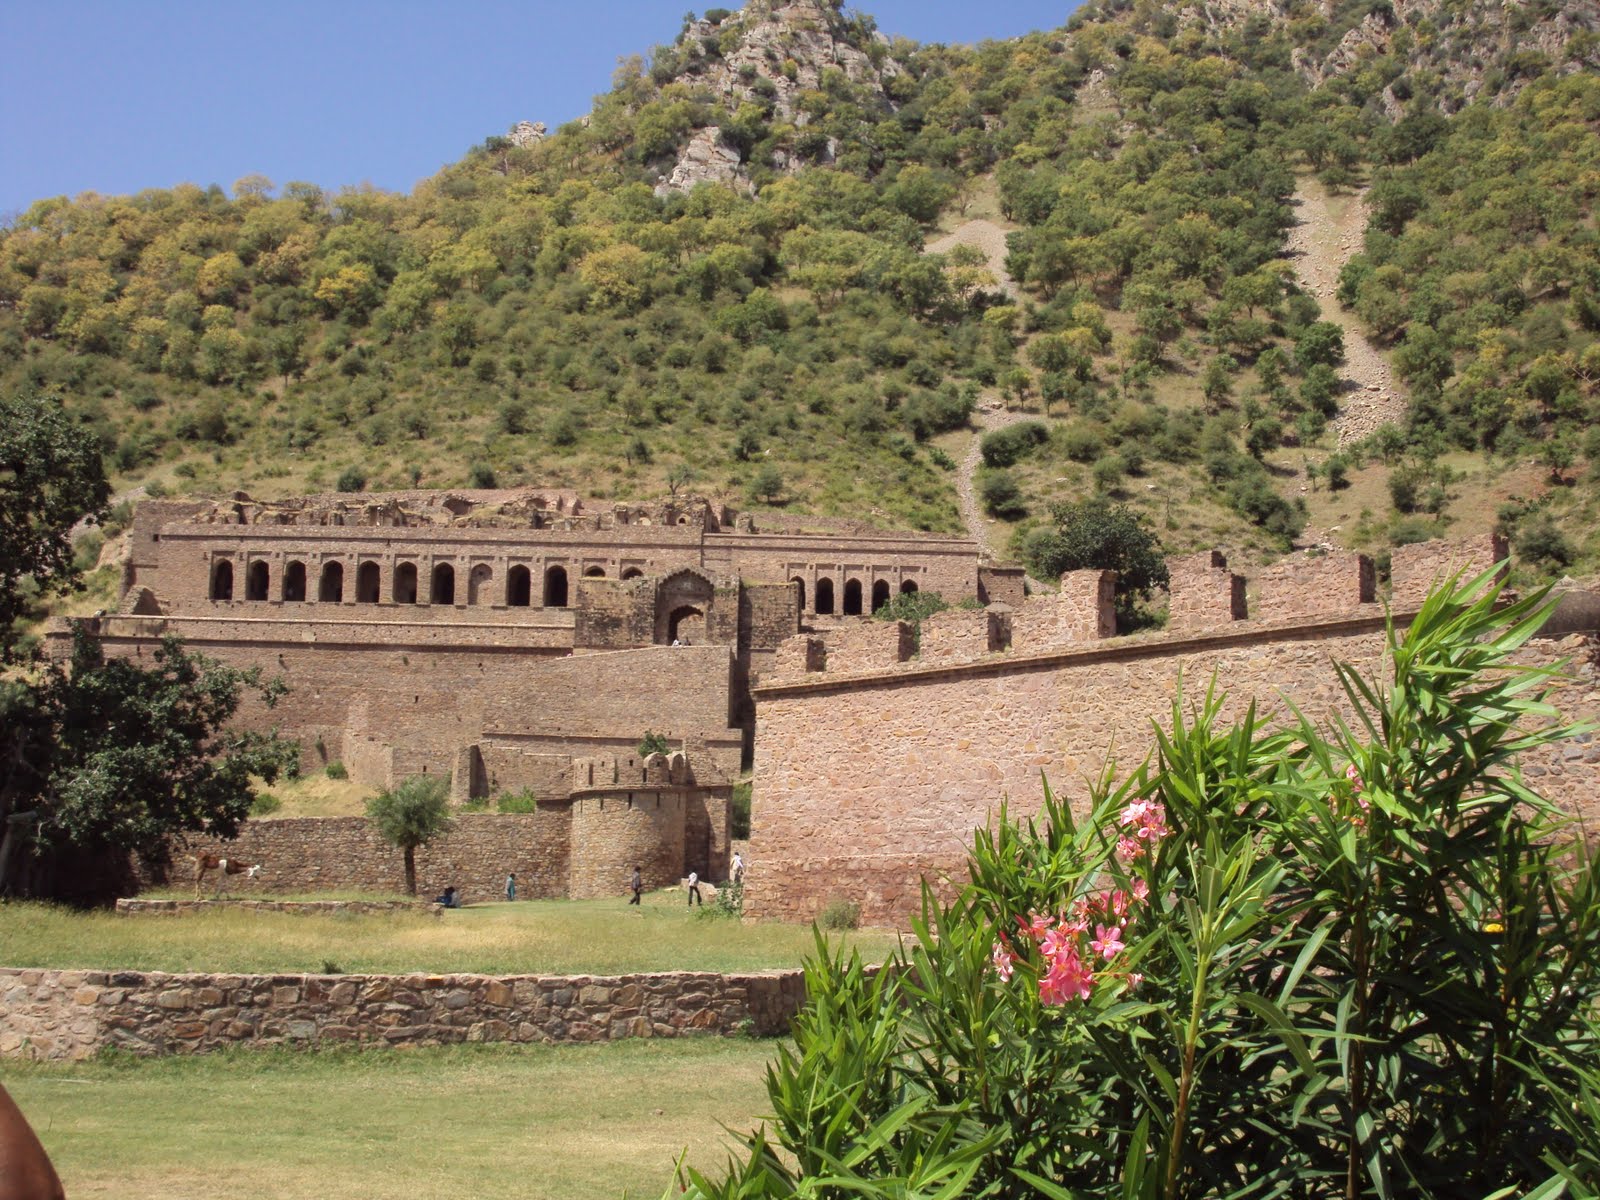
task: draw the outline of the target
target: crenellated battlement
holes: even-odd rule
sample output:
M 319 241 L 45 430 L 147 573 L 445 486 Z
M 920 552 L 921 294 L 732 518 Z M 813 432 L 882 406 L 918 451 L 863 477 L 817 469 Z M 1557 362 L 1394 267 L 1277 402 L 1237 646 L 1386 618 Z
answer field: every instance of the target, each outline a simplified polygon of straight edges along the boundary
M 898 668 L 915 657 L 921 664 L 966 662 L 997 654 L 1043 654 L 1116 637 L 1114 571 L 1083 570 L 1062 575 L 1058 590 L 1029 596 L 1019 604 L 993 604 L 983 609 L 957 608 L 923 620 L 919 648 L 908 654 L 901 635 L 884 625 L 878 633 L 850 624 L 833 627 L 812 626 L 778 647 L 771 679 L 819 673 L 851 673 Z M 1169 613 L 1164 635 L 1185 638 L 1232 630 L 1374 616 L 1381 612 L 1376 567 L 1371 557 L 1351 551 L 1319 549 L 1295 553 L 1247 577 L 1230 570 L 1223 554 L 1216 550 L 1169 558 Z M 1434 541 L 1393 550 L 1391 608 L 1402 612 L 1415 609 L 1434 582 L 1458 570 L 1480 573 L 1506 557 L 1502 539 L 1485 538 L 1462 541 Z

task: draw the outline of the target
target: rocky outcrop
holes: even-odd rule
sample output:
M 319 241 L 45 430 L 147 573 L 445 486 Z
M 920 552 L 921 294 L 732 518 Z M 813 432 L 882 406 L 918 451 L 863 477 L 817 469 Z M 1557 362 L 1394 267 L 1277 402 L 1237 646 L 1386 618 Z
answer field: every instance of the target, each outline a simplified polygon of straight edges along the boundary
M 707 17 L 687 23 L 671 52 L 677 63 L 677 80 L 688 84 L 730 115 L 750 103 L 764 110 L 772 122 L 803 130 L 811 121 L 801 102 L 805 93 L 824 90 L 832 72 L 867 95 L 870 102 L 889 112 L 895 107 L 883 85 L 904 70 L 889 52 L 887 40 L 821 0 L 751 0 L 740 13 L 713 21 Z M 736 150 L 725 142 L 717 125 L 699 128 L 657 184 L 657 194 L 689 190 L 703 181 L 749 186 L 749 178 Z M 839 148 L 829 139 L 801 154 L 780 148 L 772 164 L 782 171 L 795 171 L 808 163 L 830 163 Z
M 691 190 L 700 183 L 726 183 L 747 191 L 750 187 L 749 176 L 742 170 L 740 153 L 722 140 L 720 127 L 712 126 L 697 131 L 683 150 L 670 174 L 659 178 L 654 191 L 658 196 Z
M 529 122 L 525 120 L 516 123 L 509 131 L 508 138 L 514 145 L 520 148 L 536 144 L 543 141 L 547 134 L 547 125 L 543 122 Z

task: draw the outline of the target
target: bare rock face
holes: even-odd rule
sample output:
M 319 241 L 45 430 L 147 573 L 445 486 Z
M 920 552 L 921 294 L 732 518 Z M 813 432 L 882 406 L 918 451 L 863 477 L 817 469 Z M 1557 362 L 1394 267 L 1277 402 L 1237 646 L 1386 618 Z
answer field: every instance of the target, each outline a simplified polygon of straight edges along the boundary
M 731 114 L 750 103 L 770 111 L 772 121 L 803 129 L 810 119 L 799 103 L 803 93 L 822 89 L 830 72 L 840 73 L 849 83 L 872 94 L 886 112 L 896 107 L 882 86 L 904 70 L 889 53 L 887 39 L 876 33 L 866 36 L 826 0 L 750 0 L 739 14 L 714 22 L 703 18 L 687 24 L 676 48 L 685 60 L 679 77 Z M 681 152 L 672 170 L 662 176 L 656 192 L 685 191 L 707 180 L 748 186 L 748 176 L 738 162 L 737 152 L 720 138 L 719 126 L 700 129 Z M 810 162 L 831 162 L 838 148 L 830 143 L 803 156 L 780 148 L 773 161 L 779 170 L 794 172 Z
M 655 188 L 655 194 L 662 196 L 675 192 L 686 192 L 703 182 L 728 183 L 745 190 L 750 187 L 749 178 L 742 168 L 739 152 L 722 141 L 720 127 L 712 126 L 697 131 L 683 150 L 670 175 L 661 177 Z
M 543 122 L 529 122 L 524 120 L 516 123 L 509 131 L 508 138 L 516 146 L 520 148 L 539 143 L 547 136 L 547 125 Z

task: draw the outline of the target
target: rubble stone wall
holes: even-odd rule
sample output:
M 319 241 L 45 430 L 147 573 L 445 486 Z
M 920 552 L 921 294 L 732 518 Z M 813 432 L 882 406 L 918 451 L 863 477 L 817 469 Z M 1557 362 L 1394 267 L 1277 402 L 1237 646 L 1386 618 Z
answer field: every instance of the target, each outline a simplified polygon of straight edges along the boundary
M 805 994 L 799 970 L 725 975 L 685 972 L 615 976 L 347 975 L 237 975 L 45 970 L 0 967 L 0 1057 L 75 1061 L 112 1047 L 147 1056 L 208 1052 L 237 1046 L 310 1048 L 334 1044 L 427 1045 L 469 1042 L 576 1043 L 643 1037 L 785 1033 Z

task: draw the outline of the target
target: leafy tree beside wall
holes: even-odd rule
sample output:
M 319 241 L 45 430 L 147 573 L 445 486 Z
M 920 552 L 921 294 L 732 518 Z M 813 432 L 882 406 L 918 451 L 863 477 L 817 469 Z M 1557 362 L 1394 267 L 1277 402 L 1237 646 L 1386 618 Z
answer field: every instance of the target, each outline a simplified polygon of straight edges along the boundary
M 374 829 L 386 843 L 402 851 L 407 895 L 416 895 L 415 851 L 449 830 L 453 824 L 448 801 L 448 781 L 440 776 L 419 775 L 409 777 L 392 789 L 385 789 L 367 803 L 367 816 Z

